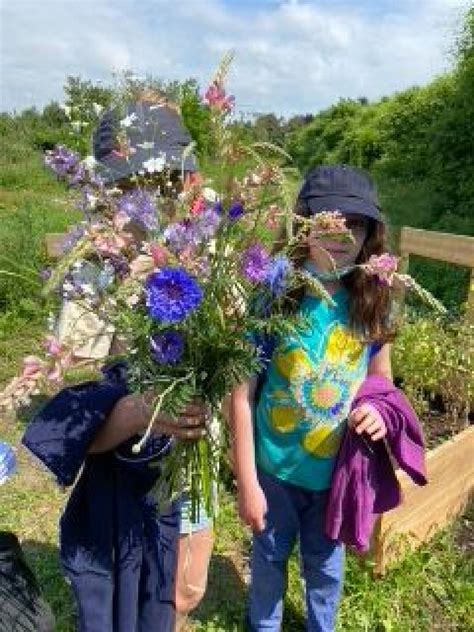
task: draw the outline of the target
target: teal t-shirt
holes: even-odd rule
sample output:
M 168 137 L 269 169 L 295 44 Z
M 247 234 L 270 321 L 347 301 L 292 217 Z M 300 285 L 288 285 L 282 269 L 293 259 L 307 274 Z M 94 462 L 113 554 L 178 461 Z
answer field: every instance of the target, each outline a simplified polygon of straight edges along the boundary
M 334 463 L 352 400 L 359 386 L 366 376 L 371 346 L 360 341 L 349 331 L 348 295 L 346 290 L 341 289 L 333 296 L 336 306 L 331 308 L 327 302 L 309 295 L 304 298 L 299 309 L 306 318 L 305 328 L 292 336 L 278 342 L 269 365 L 261 388 L 255 413 L 255 440 L 257 466 L 266 472 L 291 483 L 312 490 L 323 490 L 329 488 Z

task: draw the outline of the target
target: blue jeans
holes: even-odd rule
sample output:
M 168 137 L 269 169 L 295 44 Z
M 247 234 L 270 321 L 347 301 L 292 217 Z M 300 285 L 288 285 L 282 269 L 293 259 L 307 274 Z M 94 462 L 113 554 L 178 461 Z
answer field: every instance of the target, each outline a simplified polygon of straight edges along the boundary
M 287 586 L 287 563 L 298 537 L 300 541 L 300 556 L 305 587 L 307 632 L 332 632 L 335 627 L 335 620 L 343 581 L 344 565 L 344 546 L 325 537 L 324 524 L 328 492 L 311 491 L 285 482 L 260 471 L 258 472 L 259 481 L 267 500 L 268 508 L 265 531 L 253 537 L 250 593 L 247 620 L 250 629 L 255 632 L 280 630 L 283 612 L 283 599 Z

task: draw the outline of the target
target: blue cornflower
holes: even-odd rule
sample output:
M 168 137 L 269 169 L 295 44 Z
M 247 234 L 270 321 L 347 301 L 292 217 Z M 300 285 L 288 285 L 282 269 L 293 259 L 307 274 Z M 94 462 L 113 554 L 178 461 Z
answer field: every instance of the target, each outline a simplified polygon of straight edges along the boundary
M 161 364 L 175 364 L 180 361 L 184 351 L 184 339 L 181 333 L 169 329 L 168 331 L 157 333 L 150 337 L 150 347 L 152 356 L 155 361 Z
M 132 220 L 143 226 L 146 230 L 152 230 L 158 228 L 157 210 L 153 198 L 146 191 L 138 190 L 133 190 L 121 196 L 118 202 L 118 208 Z
M 228 211 L 228 218 L 234 221 L 241 217 L 244 213 L 244 208 L 241 202 L 234 202 L 230 207 Z
M 268 265 L 265 282 L 269 287 L 272 293 L 276 297 L 281 296 L 287 287 L 287 278 L 292 266 L 287 257 L 283 255 L 280 255 L 273 258 Z
M 167 267 L 153 273 L 148 278 L 146 284 L 146 306 L 151 317 L 162 322 L 176 323 L 184 320 L 190 312 L 194 311 L 202 301 L 203 292 L 196 280 L 183 269 Z

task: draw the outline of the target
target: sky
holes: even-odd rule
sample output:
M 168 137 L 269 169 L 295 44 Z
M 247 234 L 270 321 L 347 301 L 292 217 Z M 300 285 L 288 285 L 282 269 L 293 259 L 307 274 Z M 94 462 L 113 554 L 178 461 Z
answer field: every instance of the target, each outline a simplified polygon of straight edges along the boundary
M 228 91 L 236 96 L 236 111 L 246 114 L 272 111 L 286 117 L 301 113 L 316 113 L 343 98 L 365 97 L 374 100 L 415 85 L 424 85 L 452 66 L 454 41 L 470 0 L 0 0 L 0 111 L 11 111 L 33 106 L 42 107 L 52 100 L 62 101 L 65 78 L 70 75 L 110 84 L 114 73 L 129 69 L 139 76 L 150 74 L 165 80 L 195 77 L 204 88 L 224 53 L 232 48 L 236 55 L 228 81 Z

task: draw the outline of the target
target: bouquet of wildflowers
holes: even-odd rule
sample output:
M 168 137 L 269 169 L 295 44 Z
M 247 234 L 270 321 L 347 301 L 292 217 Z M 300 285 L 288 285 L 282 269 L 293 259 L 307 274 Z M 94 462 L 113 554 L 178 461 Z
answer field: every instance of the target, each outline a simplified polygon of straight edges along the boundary
M 226 427 L 219 412 L 222 400 L 234 386 L 262 369 L 258 350 L 249 338 L 250 332 L 276 334 L 293 329 L 297 319 L 279 318 L 282 298 L 286 289 L 305 282 L 284 254 L 272 255 L 271 248 L 274 232 L 291 208 L 290 182 L 292 174 L 281 166 L 282 152 L 267 145 L 244 146 L 235 141 L 227 123 L 234 99 L 226 94 L 224 84 L 228 63 L 224 61 L 202 99 L 209 110 L 215 147 L 212 178 L 197 174 L 178 177 L 164 155 L 153 156 L 153 147 L 141 171 L 127 190 L 108 187 L 91 159 L 84 160 L 63 146 L 46 153 L 46 165 L 71 186 L 77 204 L 84 214 L 84 221 L 69 234 L 61 260 L 48 273 L 43 294 L 59 296 L 64 305 L 74 305 L 77 323 L 67 336 L 48 333 L 44 357 L 30 356 L 24 360 L 23 373 L 8 385 L 1 398 L 19 403 L 27 401 L 30 395 L 59 384 L 77 365 L 78 349 L 88 343 L 87 337 L 114 336 L 128 365 L 130 392 L 144 393 L 154 410 L 147 430 L 133 450 L 139 452 L 154 429 L 154 422 L 161 410 L 176 418 L 191 400 L 204 401 L 219 429 L 196 442 L 177 442 L 165 468 L 173 492 L 190 491 L 194 506 L 202 498 L 208 508 Z M 259 295 L 266 296 L 266 311 L 248 309 Z M 95 326 L 78 335 L 83 318 L 94 319 Z M 122 128 L 140 124 L 129 116 L 119 121 Z M 124 152 L 133 154 L 134 147 L 125 147 Z

